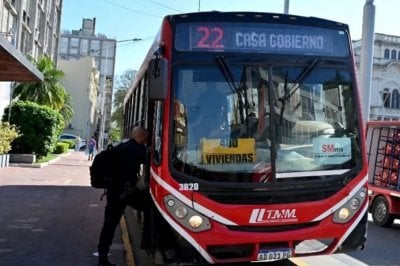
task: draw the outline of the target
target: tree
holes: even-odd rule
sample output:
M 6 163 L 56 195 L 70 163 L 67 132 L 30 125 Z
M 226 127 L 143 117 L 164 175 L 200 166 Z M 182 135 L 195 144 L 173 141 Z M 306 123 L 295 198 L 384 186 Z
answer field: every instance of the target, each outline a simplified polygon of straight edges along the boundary
M 18 83 L 15 87 L 13 93 L 12 98 L 24 101 L 29 101 L 37 103 L 37 104 L 47 106 L 61 113 L 64 118 L 66 124 L 68 124 L 72 117 L 73 112 L 70 94 L 65 89 L 60 80 L 64 77 L 64 72 L 57 69 L 51 59 L 47 56 L 43 56 L 34 62 L 39 71 L 43 72 L 44 82 L 28 82 Z
M 123 112 L 124 108 L 124 99 L 127 92 L 136 75 L 137 71 L 129 69 L 125 70 L 121 76 L 117 76 L 116 81 L 117 79 L 113 100 L 113 108 L 114 110 L 111 116 L 111 120 L 114 124 L 112 132 L 111 137 L 114 138 L 119 135 L 121 138 L 122 133 L 124 114 Z
M 62 109 L 61 108 L 60 113 L 64 119 L 64 126 L 67 126 L 71 120 L 73 116 L 74 112 L 72 106 L 72 99 L 70 94 L 66 92 L 64 100 L 64 105 Z

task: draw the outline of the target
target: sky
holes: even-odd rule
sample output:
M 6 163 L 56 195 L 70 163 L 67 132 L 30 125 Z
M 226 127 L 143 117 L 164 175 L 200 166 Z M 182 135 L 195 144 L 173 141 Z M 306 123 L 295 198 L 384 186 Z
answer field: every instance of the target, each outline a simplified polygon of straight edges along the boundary
M 115 75 L 121 75 L 124 71 L 129 69 L 138 70 L 160 27 L 164 15 L 202 11 L 249 11 L 279 13 L 283 13 L 285 0 L 150 0 L 63 0 L 61 23 L 61 30 L 79 30 L 82 26 L 82 18 L 96 18 L 96 33 L 104 34 L 109 38 L 117 39 L 117 44 L 115 68 Z M 350 28 L 350 33 L 353 40 L 359 40 L 362 36 L 363 11 L 366 0 L 289 0 L 289 14 L 318 17 L 348 24 Z M 376 0 L 372 2 L 375 7 L 375 32 L 380 33 L 400 36 L 399 18 L 400 0 Z M 138 38 L 143 40 L 134 42 L 123 40 L 129 40 Z

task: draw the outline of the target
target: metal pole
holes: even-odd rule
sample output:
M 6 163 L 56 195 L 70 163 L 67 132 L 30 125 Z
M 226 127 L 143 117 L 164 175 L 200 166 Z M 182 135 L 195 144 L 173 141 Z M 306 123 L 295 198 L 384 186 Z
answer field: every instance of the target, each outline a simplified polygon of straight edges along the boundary
M 104 71 L 103 75 L 101 76 L 100 85 L 100 128 L 98 144 L 99 150 L 100 151 L 104 149 L 104 141 L 105 121 L 105 93 L 107 74 L 107 66 L 108 54 L 108 50 L 109 46 L 105 47 L 106 51 L 106 53 Z
M 106 85 L 107 79 L 107 70 L 108 64 L 107 66 L 109 48 L 113 46 L 114 45 L 109 45 L 101 48 L 99 52 L 100 52 L 100 62 L 101 60 L 101 52 L 104 48 L 106 52 L 104 71 L 104 72 L 102 76 L 100 76 L 100 122 L 98 146 L 100 151 L 104 149 L 105 125 L 106 120 L 105 107 L 106 88 L 107 84 Z M 133 42 L 142 41 L 142 39 L 140 38 L 135 38 L 131 39 L 115 41 L 115 49 L 117 43 L 126 42 Z
M 285 0 L 284 5 L 284 14 L 289 14 L 289 0 Z
M 373 0 L 366 0 L 364 7 L 363 21 L 362 30 L 362 43 L 360 63 L 360 88 L 361 90 L 363 110 L 363 119 L 364 123 L 369 122 L 370 111 L 371 89 L 372 78 L 373 62 L 374 31 L 375 11 L 375 7 L 373 4 Z

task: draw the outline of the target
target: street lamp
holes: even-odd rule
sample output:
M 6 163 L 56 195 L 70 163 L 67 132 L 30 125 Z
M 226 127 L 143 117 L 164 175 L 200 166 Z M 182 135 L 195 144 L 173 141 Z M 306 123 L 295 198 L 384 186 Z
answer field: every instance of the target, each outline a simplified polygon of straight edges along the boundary
M 134 39 L 129 39 L 116 41 L 111 45 L 109 45 L 101 49 L 101 50 L 105 49 L 106 55 L 105 54 L 104 70 L 101 76 L 100 77 L 100 124 L 99 133 L 98 146 L 100 151 L 104 149 L 105 131 L 105 117 L 105 98 L 106 92 L 105 92 L 107 76 L 108 68 L 108 56 L 109 48 L 116 46 L 117 43 L 128 42 L 135 42 L 143 40 L 140 38 L 132 38 Z

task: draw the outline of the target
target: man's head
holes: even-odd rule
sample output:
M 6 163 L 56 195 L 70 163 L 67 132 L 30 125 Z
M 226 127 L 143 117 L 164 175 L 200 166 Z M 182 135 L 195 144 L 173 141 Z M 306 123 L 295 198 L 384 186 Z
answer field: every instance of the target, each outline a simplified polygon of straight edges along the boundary
M 147 130 L 142 127 L 138 126 L 134 128 L 132 132 L 132 138 L 137 142 L 141 144 L 145 144 L 147 141 L 148 134 Z

